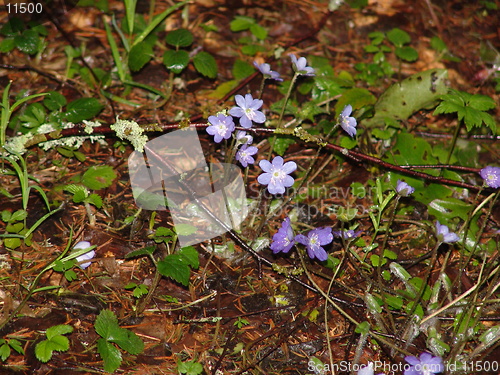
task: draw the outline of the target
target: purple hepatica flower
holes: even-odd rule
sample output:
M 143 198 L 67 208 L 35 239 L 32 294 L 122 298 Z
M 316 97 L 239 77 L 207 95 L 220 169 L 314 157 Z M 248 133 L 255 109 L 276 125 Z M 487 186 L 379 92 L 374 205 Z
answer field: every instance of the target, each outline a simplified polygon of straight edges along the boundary
M 212 125 L 206 128 L 207 133 L 214 136 L 214 142 L 219 143 L 223 140 L 221 139 L 226 139 L 230 138 L 233 131 L 234 131 L 235 127 L 232 117 L 223 114 L 219 114 L 216 116 L 209 116 L 208 121 Z
M 293 54 L 291 54 L 290 57 L 292 61 L 292 64 L 294 71 L 298 74 L 309 76 L 314 76 L 315 74 L 315 69 L 311 67 L 307 66 L 307 61 L 305 57 L 301 57 L 297 59 L 297 57 Z
M 83 254 L 77 257 L 76 256 L 76 261 L 79 263 L 83 261 L 90 260 L 95 256 L 95 252 L 94 250 L 90 250 L 90 251 Z M 73 248 L 73 250 L 85 249 L 91 247 L 91 246 L 90 242 L 86 241 L 79 241 Z M 79 265 L 82 269 L 85 269 L 90 266 L 91 262 L 86 262 Z
M 247 134 L 246 131 L 237 131 L 236 134 L 236 139 L 239 145 L 240 144 L 245 144 L 249 145 L 253 142 L 253 138 L 252 136 Z
M 483 179 L 486 184 L 487 185 L 492 188 L 500 188 L 500 167 L 496 167 L 488 166 L 480 170 L 480 175 Z
M 411 366 L 404 371 L 404 375 L 431 375 L 443 372 L 444 370 L 443 360 L 439 357 L 435 357 L 428 353 L 422 353 L 419 358 L 412 356 L 406 356 L 405 359 Z
M 292 161 L 284 163 L 282 156 L 276 156 L 271 163 L 267 160 L 261 160 L 259 165 L 265 173 L 258 176 L 258 182 L 263 185 L 267 185 L 268 193 L 275 194 L 283 194 L 285 191 L 285 187 L 293 186 L 294 180 L 289 174 L 293 172 L 297 169 L 296 163 Z
M 283 222 L 281 227 L 278 232 L 274 234 L 272 242 L 270 247 L 274 254 L 281 252 L 288 253 L 295 243 L 293 229 L 292 229 L 290 220 L 287 216 Z
M 363 231 L 346 230 L 342 230 L 344 231 L 338 230 L 340 231 L 332 231 L 333 235 L 337 236 L 335 237 L 343 238 L 344 240 L 348 240 L 359 237 L 359 236 L 362 232 Z
M 259 99 L 253 99 L 252 94 L 246 94 L 244 98 L 242 95 L 236 95 L 235 99 L 237 106 L 230 109 L 229 112 L 230 116 L 239 117 L 241 126 L 248 129 L 252 127 L 252 121 L 258 123 L 264 123 L 266 119 L 265 115 L 261 111 L 257 110 L 262 107 L 263 101 Z
M 399 195 L 403 197 L 406 197 L 412 194 L 415 190 L 415 189 L 405 182 L 401 180 L 398 180 L 397 183 L 396 190 Z
M 245 144 L 237 151 L 236 156 L 236 160 L 240 162 L 243 167 L 247 167 L 249 163 L 250 164 L 254 164 L 255 162 L 254 158 L 251 156 L 254 155 L 258 152 L 258 148 L 253 146 L 249 146 Z
M 283 81 L 282 77 L 281 79 L 279 73 L 271 70 L 269 64 L 265 63 L 259 64 L 255 61 L 253 62 L 254 66 L 263 74 L 264 78 L 269 79 L 273 79 L 277 81 Z
M 333 240 L 332 230 L 329 226 L 324 228 L 318 228 L 310 231 L 307 236 L 300 234 L 295 237 L 295 241 L 304 245 L 305 245 L 309 256 L 312 259 L 316 258 L 321 261 L 327 260 L 327 254 L 322 246 L 331 243 Z
M 448 226 L 440 224 L 441 223 L 437 220 L 435 224 L 436 228 L 436 232 L 438 241 L 446 243 L 451 243 L 459 241 L 459 237 L 456 233 L 450 232 Z
M 366 366 L 364 366 L 358 370 L 357 375 L 374 375 L 374 364 L 373 362 L 369 362 Z M 383 375 L 383 373 L 379 374 L 377 375 Z
M 342 128 L 353 138 L 356 134 L 356 130 L 357 122 L 355 118 L 350 116 L 352 112 L 352 107 L 350 104 L 345 106 L 339 117 L 338 121 Z

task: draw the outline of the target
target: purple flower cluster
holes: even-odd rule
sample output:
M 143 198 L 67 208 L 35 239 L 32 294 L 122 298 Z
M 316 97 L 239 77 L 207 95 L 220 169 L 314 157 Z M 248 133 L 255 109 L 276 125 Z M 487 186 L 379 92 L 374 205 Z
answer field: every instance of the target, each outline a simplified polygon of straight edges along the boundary
M 305 246 L 309 256 L 312 259 L 316 258 L 320 261 L 327 261 L 327 254 L 322 246 L 327 245 L 333 241 L 332 229 L 328 227 L 318 228 L 312 230 L 307 233 L 307 235 L 299 234 L 295 236 L 291 224 L 290 220 L 287 216 L 283 222 L 281 228 L 274 235 L 270 247 L 274 254 L 281 252 L 288 253 L 295 243 L 299 243 Z
M 432 375 L 444 372 L 444 367 L 442 358 L 429 354 L 424 352 L 420 354 L 419 358 L 412 356 L 406 356 L 405 359 L 411 366 L 404 371 L 404 375 Z
M 459 241 L 459 237 L 456 233 L 450 232 L 449 227 L 443 224 L 442 223 L 441 225 L 439 221 L 436 221 L 435 225 L 436 229 L 436 235 L 439 242 L 448 243 L 453 243 Z
M 500 188 L 500 167 L 496 167 L 488 166 L 480 170 L 480 175 L 483 179 L 485 184 L 490 187 L 493 188 Z

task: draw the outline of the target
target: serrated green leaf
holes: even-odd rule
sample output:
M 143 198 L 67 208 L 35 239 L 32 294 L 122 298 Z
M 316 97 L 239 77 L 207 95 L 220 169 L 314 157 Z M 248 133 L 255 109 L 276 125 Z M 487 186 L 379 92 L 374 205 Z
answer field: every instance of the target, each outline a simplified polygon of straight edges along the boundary
M 10 356 L 11 352 L 11 350 L 8 344 L 5 343 L 0 346 L 0 358 L 3 362 L 4 361 Z
M 122 332 L 119 338 L 113 339 L 108 341 L 116 343 L 119 347 L 130 354 L 135 355 L 142 353 L 144 349 L 144 344 L 142 340 L 133 332 L 129 330 L 121 328 Z
M 217 63 L 214 57 L 210 54 L 204 51 L 202 51 L 194 56 L 193 61 L 195 67 L 198 72 L 207 77 L 212 78 L 216 78 L 218 69 Z
M 24 351 L 23 346 L 22 348 L 21 342 L 15 339 L 9 339 L 8 343 L 10 347 L 20 354 L 25 354 Z
M 48 347 L 49 347 L 54 351 L 67 351 L 69 348 L 69 340 L 66 336 L 60 335 L 55 335 L 57 336 L 53 336 L 50 340 L 48 340 L 49 344 Z
M 52 358 L 52 355 L 53 351 L 49 341 L 45 340 L 44 340 L 40 342 L 35 346 L 35 355 L 39 361 L 46 363 L 47 362 Z
M 478 110 L 485 111 L 492 109 L 496 107 L 496 103 L 495 102 L 491 97 L 483 95 L 478 94 L 472 95 L 469 100 L 469 105 L 473 108 Z
M 101 208 L 103 203 L 102 199 L 99 195 L 95 194 L 92 194 L 88 197 L 87 202 L 93 205 L 97 208 L 99 209 Z
M 101 311 L 96 320 L 94 324 L 94 327 L 97 333 L 103 338 L 107 340 L 112 337 L 114 332 L 115 334 L 120 328 L 118 324 L 118 319 L 112 311 L 106 309 Z
M 46 335 L 49 340 L 50 340 L 57 335 L 62 335 L 67 334 L 73 332 L 73 327 L 69 325 L 57 325 L 51 327 L 46 330 Z
M 63 190 L 66 191 L 67 191 L 72 194 L 83 193 L 84 193 L 85 197 L 89 194 L 89 190 L 85 187 L 81 185 L 71 184 L 67 185 L 66 185 Z
M 401 47 L 411 41 L 411 38 L 408 33 L 398 28 L 394 28 L 387 33 L 387 37 L 389 41 L 390 41 L 397 47 Z
M 178 362 L 178 370 L 180 373 L 184 373 L 190 375 L 197 375 L 202 373 L 203 371 L 203 366 L 199 363 L 193 360 L 194 361 Z
M 148 43 L 139 43 L 141 44 L 134 45 L 131 49 L 129 53 L 129 57 L 128 62 L 129 67 L 132 72 L 136 72 L 143 68 L 151 59 L 153 56 L 153 50 L 152 46 Z
M 178 254 L 171 254 L 166 256 L 164 260 L 159 261 L 157 268 L 159 273 L 165 277 L 169 277 L 187 287 L 189 283 L 190 269 L 186 261 Z
M 189 30 L 185 29 L 178 29 L 172 31 L 167 34 L 166 38 L 166 42 L 171 45 L 177 47 L 186 47 L 190 46 L 193 42 L 194 38 L 192 33 Z
M 256 23 L 255 19 L 245 16 L 235 16 L 235 19 L 230 23 L 230 27 L 231 31 L 236 32 L 247 30 L 254 24 Z
M 94 190 L 98 190 L 109 187 L 117 176 L 116 173 L 111 166 L 94 166 L 89 168 L 84 174 L 82 178 L 82 183 L 90 189 Z
M 95 98 L 81 98 L 72 102 L 67 105 L 67 111 L 63 114 L 67 121 L 75 123 L 90 119 L 94 117 L 103 109 L 103 105 Z
M 171 50 L 167 50 L 164 54 L 163 58 L 163 62 L 166 68 L 172 71 L 173 73 L 178 74 L 184 70 L 187 66 L 189 62 L 189 55 L 187 51 L 181 50 L 177 51 Z
M 97 350 L 99 354 L 103 360 L 104 364 L 104 370 L 111 373 L 115 372 L 119 367 L 122 361 L 122 356 L 120 351 L 112 344 L 101 338 L 97 342 Z
M 44 97 L 43 101 L 43 105 L 48 109 L 51 111 L 55 111 L 60 109 L 66 105 L 67 101 L 65 97 L 61 94 L 60 93 L 55 91 L 51 91 Z
M 183 248 L 178 252 L 181 257 L 186 261 L 186 263 L 194 269 L 198 269 L 199 265 L 199 255 L 197 250 L 192 246 L 188 246 Z
M 149 246 L 144 248 L 130 252 L 125 255 L 125 259 L 129 259 L 131 258 L 149 255 L 153 254 L 156 249 L 156 247 L 154 246 Z
M 277 136 L 274 145 L 274 150 L 278 155 L 283 156 L 290 145 L 294 144 L 297 142 L 295 138 L 288 136 Z

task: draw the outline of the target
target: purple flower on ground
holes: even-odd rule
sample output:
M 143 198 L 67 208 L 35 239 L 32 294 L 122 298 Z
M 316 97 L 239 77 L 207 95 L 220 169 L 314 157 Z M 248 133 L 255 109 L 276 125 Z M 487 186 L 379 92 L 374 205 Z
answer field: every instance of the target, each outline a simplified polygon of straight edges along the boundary
M 223 114 L 219 114 L 216 116 L 209 116 L 208 121 L 212 125 L 206 128 L 207 133 L 214 136 L 214 142 L 219 143 L 224 139 L 230 139 L 231 135 L 235 128 L 235 126 L 232 117 Z
M 236 139 L 239 145 L 240 144 L 250 144 L 253 142 L 253 138 L 250 134 L 249 136 L 246 131 L 237 131 L 236 135 Z
M 332 229 L 329 227 L 322 228 L 318 228 L 310 231 L 307 236 L 300 234 L 295 237 L 295 241 L 304 245 L 305 245 L 309 256 L 312 259 L 316 258 L 321 261 L 327 260 L 327 254 L 322 246 L 331 243 L 333 240 Z
M 440 224 L 441 223 L 437 220 L 435 224 L 436 228 L 436 232 L 438 241 L 446 243 L 453 243 L 459 241 L 459 237 L 456 233 L 450 232 L 448 226 Z
M 292 62 L 292 66 L 295 72 L 298 74 L 309 76 L 314 76 L 315 74 L 315 69 L 311 67 L 307 66 L 307 61 L 305 57 L 301 57 L 297 59 L 297 57 L 293 54 L 291 54 L 290 57 Z
M 274 234 L 270 247 L 274 254 L 281 252 L 288 253 L 295 243 L 293 229 L 292 229 L 290 220 L 287 216 L 283 222 L 281 227 L 278 232 Z
M 405 368 L 404 375 L 431 375 L 443 372 L 444 370 L 443 360 L 439 357 L 435 357 L 428 353 L 422 353 L 418 358 L 414 356 L 406 356 L 405 359 L 411 366 L 409 368 Z
M 254 66 L 263 74 L 264 78 L 269 79 L 273 79 L 279 81 L 283 81 L 282 77 L 281 79 L 279 73 L 271 70 L 269 64 L 265 63 L 259 64 L 255 61 L 253 62 Z
M 357 375 L 374 375 L 374 364 L 373 362 L 369 362 L 366 366 L 364 366 L 358 370 Z M 379 375 L 383 375 L 382 372 L 381 374 L 377 374 Z
M 345 106 L 339 117 L 338 121 L 342 128 L 352 137 L 356 136 L 356 130 L 357 122 L 355 118 L 350 116 L 352 112 L 352 107 L 350 104 Z
M 91 260 L 95 256 L 95 252 L 94 250 L 90 250 L 90 251 L 83 254 L 77 257 L 76 256 L 76 261 L 79 263 L 83 261 Z M 85 249 L 91 247 L 91 243 L 87 241 L 79 241 L 73 248 L 73 250 Z M 85 269 L 91 265 L 91 262 L 86 262 L 78 265 L 83 269 Z
M 237 106 L 230 109 L 228 113 L 232 116 L 240 118 L 240 122 L 241 126 L 248 129 L 252 127 L 252 121 L 258 123 L 264 123 L 266 119 L 265 115 L 259 109 L 263 106 L 263 101 L 259 99 L 253 99 L 252 94 L 246 94 L 244 98 L 242 95 L 236 95 L 235 99 Z
M 488 166 L 480 170 L 480 175 L 483 179 L 486 184 L 487 185 L 492 188 L 500 188 L 500 167 L 496 167 Z
M 403 197 L 406 197 L 412 194 L 415 190 L 415 189 L 405 182 L 401 180 L 398 180 L 397 183 L 396 190 L 399 195 Z
M 255 164 L 255 159 L 251 156 L 254 155 L 258 152 L 258 148 L 253 146 L 249 146 L 245 144 L 237 151 L 236 156 L 236 160 L 240 162 L 243 167 L 247 167 L 249 163 L 250 164 Z
M 362 232 L 363 231 L 346 230 L 342 230 L 344 231 L 338 230 L 340 231 L 332 231 L 333 235 L 340 238 L 347 240 L 359 237 L 359 236 Z
M 285 187 L 289 187 L 293 185 L 294 181 L 293 177 L 288 176 L 298 168 L 295 162 L 291 161 L 284 163 L 282 156 L 277 156 L 273 159 L 272 163 L 267 160 L 261 160 L 259 165 L 265 173 L 258 176 L 258 182 L 263 185 L 267 185 L 268 193 L 275 194 L 283 194 L 285 191 Z

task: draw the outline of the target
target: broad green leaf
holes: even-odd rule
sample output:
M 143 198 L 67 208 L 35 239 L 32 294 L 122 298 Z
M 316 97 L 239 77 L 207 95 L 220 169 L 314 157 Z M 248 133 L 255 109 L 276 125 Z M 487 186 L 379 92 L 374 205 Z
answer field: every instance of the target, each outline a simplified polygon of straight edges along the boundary
M 142 340 L 133 332 L 129 330 L 121 328 L 123 334 L 119 338 L 110 340 L 109 341 L 116 343 L 120 348 L 131 354 L 136 355 L 141 353 L 144 349 L 144 344 Z
M 118 324 L 118 319 L 112 311 L 106 309 L 101 311 L 97 318 L 94 324 L 94 327 L 97 333 L 103 338 L 107 340 L 113 336 L 113 332 L 120 328 Z
M 434 215 L 438 220 L 442 222 L 447 222 L 450 218 L 458 217 L 465 221 L 467 220 L 469 212 L 471 211 L 472 207 L 469 203 L 464 202 L 458 199 L 451 197 L 448 197 L 440 199 L 436 199 L 430 202 L 428 206 L 429 214 Z
M 21 35 L 17 35 L 14 37 L 14 41 L 17 48 L 21 51 L 31 55 L 36 54 L 40 49 L 42 45 L 42 41 L 40 36 L 36 31 L 29 29 L 23 31 Z
M 202 373 L 203 371 L 203 366 L 199 363 L 193 360 L 193 361 L 182 362 L 178 362 L 178 371 L 181 373 L 191 375 L 197 375 Z
M 49 344 L 48 347 L 55 351 L 65 351 L 69 349 L 69 339 L 65 336 L 59 335 L 57 335 L 48 340 Z
M 255 23 L 255 24 L 250 25 L 250 30 L 252 34 L 260 40 L 265 40 L 268 34 L 267 30 L 263 27 Z
M 446 82 L 447 78 L 447 71 L 443 69 L 432 69 L 411 76 L 402 81 L 391 86 L 381 96 L 375 105 L 375 114 L 373 118 L 361 121 L 364 126 L 371 127 L 379 125 L 384 125 L 385 118 L 390 118 L 398 120 L 406 120 L 414 113 L 422 109 L 432 107 L 436 105 L 441 96 L 447 93 L 448 89 Z
M 9 221 L 11 221 L 11 222 L 24 220 L 27 216 L 27 212 L 24 210 L 16 210 L 11 216 Z
M 67 334 L 73 332 L 73 327 L 69 325 L 57 325 L 51 327 L 46 330 L 46 335 L 49 340 L 50 340 L 57 335 L 62 335 Z
M 433 36 L 431 39 L 430 44 L 432 48 L 439 52 L 442 52 L 447 50 L 448 48 L 445 42 L 440 38 L 436 36 Z
M 346 105 L 350 104 L 354 109 L 358 109 L 368 105 L 372 105 L 376 102 L 376 98 L 367 89 L 361 88 L 353 88 L 344 91 L 335 106 L 335 109 L 337 116 L 342 112 Z
M 7 53 L 12 51 L 16 46 L 15 40 L 13 37 L 9 37 L 4 39 L 0 42 L 0 53 Z
M 216 61 L 214 57 L 210 54 L 204 51 L 202 51 L 194 56 L 193 61 L 195 67 L 198 72 L 205 76 L 209 78 L 216 78 L 218 69 Z
M 44 340 L 40 342 L 35 346 L 35 354 L 38 360 L 39 360 L 44 363 L 49 361 L 52 357 L 53 350 L 51 346 L 49 341 L 45 340 Z
M 93 205 L 97 208 L 100 209 L 102 206 L 103 202 L 101 197 L 97 194 L 92 194 L 88 197 L 87 202 Z
M 115 372 L 119 367 L 122 361 L 122 357 L 121 353 L 118 348 L 117 348 L 112 344 L 101 338 L 97 342 L 97 350 L 103 360 L 104 364 L 104 370 L 110 373 Z
M 189 62 L 189 55 L 187 51 L 181 50 L 177 51 L 171 50 L 167 50 L 164 54 L 163 58 L 163 62 L 166 68 L 172 71 L 173 73 L 178 74 L 184 70 L 187 66 Z
M 3 343 L 0 347 L 0 358 L 3 362 L 4 361 L 10 356 L 11 352 L 11 350 L 8 344 L 7 343 Z
M 418 53 L 414 48 L 406 46 L 402 47 L 397 47 L 395 51 L 396 56 L 402 59 L 403 60 L 410 62 L 416 61 L 418 58 Z
M 116 173 L 111 166 L 93 166 L 88 169 L 84 174 L 82 178 L 82 183 L 90 189 L 94 190 L 98 190 L 109 187 L 117 176 Z
M 90 119 L 94 117 L 103 109 L 103 105 L 95 98 L 81 98 L 72 102 L 67 105 L 67 111 L 63 114 L 67 121 L 75 123 Z
M 9 339 L 8 343 L 10 347 L 14 349 L 17 353 L 25 355 L 24 350 L 21 344 L 21 342 L 15 339 Z
M 189 283 L 190 269 L 186 261 L 177 253 L 175 254 L 171 254 L 165 257 L 165 259 L 158 262 L 157 268 L 159 273 L 164 276 L 169 277 L 187 287 Z
M 389 41 L 390 41 L 397 47 L 401 47 L 411 41 L 409 34 L 402 30 L 398 28 L 394 28 L 387 33 L 387 37 Z
M 134 45 L 131 49 L 129 53 L 128 63 L 129 67 L 132 72 L 136 72 L 143 68 L 151 59 L 153 56 L 153 50 L 152 46 L 148 43 L 139 43 L 141 44 Z
M 254 66 L 245 61 L 238 59 L 237 59 L 234 64 L 232 69 L 232 73 L 235 80 L 241 80 L 249 76 L 254 73 L 255 69 Z
M 55 91 L 51 91 L 44 97 L 43 102 L 44 106 L 51 111 L 55 111 L 60 109 L 66 105 L 67 101 L 65 97 L 61 94 L 60 93 Z
M 194 38 L 192 33 L 189 30 L 185 29 L 178 29 L 172 31 L 167 34 L 166 38 L 166 42 L 171 45 L 175 47 L 186 47 L 190 46 L 193 42 Z
M 230 27 L 231 31 L 236 32 L 247 30 L 254 24 L 256 23 L 255 19 L 245 16 L 236 16 L 234 20 L 230 22 Z
M 295 138 L 288 136 L 277 136 L 274 145 L 274 150 L 278 155 L 283 156 L 290 145 L 294 144 L 297 142 Z
M 186 261 L 186 263 L 194 269 L 198 269 L 199 265 L 199 255 L 196 249 L 192 246 L 188 246 L 183 248 L 178 252 L 182 258 Z

